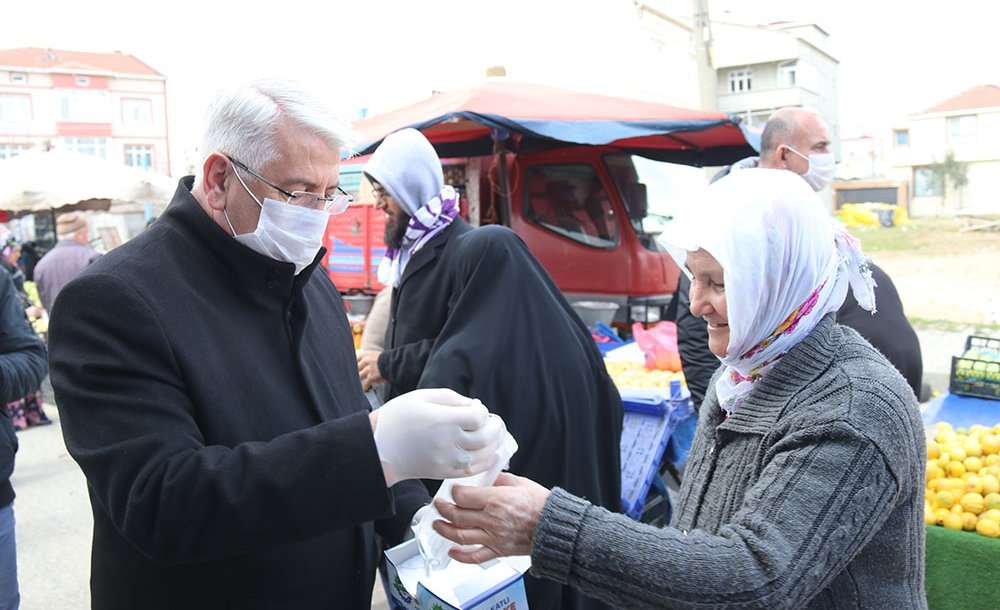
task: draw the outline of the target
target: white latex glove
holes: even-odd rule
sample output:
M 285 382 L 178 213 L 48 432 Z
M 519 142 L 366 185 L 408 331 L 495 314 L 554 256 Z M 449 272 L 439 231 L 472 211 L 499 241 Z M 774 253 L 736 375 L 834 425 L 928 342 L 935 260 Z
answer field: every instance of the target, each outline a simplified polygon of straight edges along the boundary
M 448 389 L 428 389 L 414 391 L 395 398 L 376 411 L 374 439 L 388 487 L 406 479 L 443 479 L 463 477 L 483 472 L 493 466 L 497 450 L 506 429 L 499 416 L 491 416 L 481 402 L 467 398 Z
M 505 431 L 493 465 L 491 468 L 479 474 L 459 479 L 449 479 L 444 481 L 435 496 L 432 504 L 423 507 L 415 513 L 411 525 L 421 554 L 425 560 L 427 567 L 434 569 L 444 569 L 450 564 L 449 551 L 457 545 L 453 542 L 443 537 L 433 529 L 433 522 L 443 518 L 435 505 L 439 500 L 454 505 L 455 500 L 451 492 L 456 485 L 486 487 L 492 486 L 502 470 L 507 468 L 511 457 L 516 453 L 518 447 L 515 438 Z

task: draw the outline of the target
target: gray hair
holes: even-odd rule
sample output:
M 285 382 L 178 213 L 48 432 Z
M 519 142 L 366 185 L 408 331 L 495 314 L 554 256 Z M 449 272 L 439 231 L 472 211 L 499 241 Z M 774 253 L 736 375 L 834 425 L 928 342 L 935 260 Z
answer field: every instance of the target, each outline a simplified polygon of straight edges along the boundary
M 792 106 L 777 109 L 769 118 L 764 128 L 761 138 L 761 148 L 760 153 L 762 157 L 767 157 L 780 146 L 798 137 L 805 128 L 803 124 L 809 118 L 814 118 L 825 124 L 822 114 L 813 108 Z
M 761 157 L 766 157 L 782 144 L 786 144 L 791 138 L 793 131 L 792 127 L 782 116 L 773 116 L 767 121 L 761 137 L 761 148 L 760 153 Z
M 243 86 L 222 92 L 208 109 L 201 148 L 203 158 L 215 152 L 227 153 L 257 171 L 276 158 L 279 152 L 276 137 L 280 119 L 286 119 L 318 135 L 334 149 L 344 149 L 352 144 L 353 134 L 349 123 L 327 108 L 325 104 L 295 83 L 281 80 L 258 80 Z M 198 165 L 198 183 L 201 179 L 202 166 Z

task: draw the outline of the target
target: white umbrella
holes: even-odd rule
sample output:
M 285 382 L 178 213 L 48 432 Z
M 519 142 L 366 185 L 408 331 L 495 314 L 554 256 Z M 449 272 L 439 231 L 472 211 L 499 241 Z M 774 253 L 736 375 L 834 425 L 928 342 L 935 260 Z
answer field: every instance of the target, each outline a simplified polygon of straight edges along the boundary
M 163 205 L 172 196 L 175 184 L 170 178 L 113 163 L 99 158 L 66 151 L 54 150 L 50 151 L 30 151 L 0 162 L 0 209 L 16 214 L 67 208 L 108 210 L 113 202 L 145 202 Z

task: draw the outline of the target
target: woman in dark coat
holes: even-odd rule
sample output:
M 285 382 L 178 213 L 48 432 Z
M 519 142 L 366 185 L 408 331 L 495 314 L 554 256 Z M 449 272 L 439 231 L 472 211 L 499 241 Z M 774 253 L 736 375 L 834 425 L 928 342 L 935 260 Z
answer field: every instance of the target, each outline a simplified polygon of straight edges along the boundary
M 0 251 L 0 267 L 9 274 L 14 284 L 18 297 L 22 304 L 26 316 L 29 320 L 42 316 L 41 309 L 32 302 L 25 290 L 25 274 L 18 266 L 17 262 L 21 255 L 21 246 L 11 232 L 4 227 L 0 233 L 0 237 L 3 241 L 2 251 Z M 32 426 L 41 426 L 53 423 L 45 413 L 43 407 L 43 397 L 39 387 L 24 397 L 8 403 L 2 407 L 11 419 L 16 431 L 22 431 Z

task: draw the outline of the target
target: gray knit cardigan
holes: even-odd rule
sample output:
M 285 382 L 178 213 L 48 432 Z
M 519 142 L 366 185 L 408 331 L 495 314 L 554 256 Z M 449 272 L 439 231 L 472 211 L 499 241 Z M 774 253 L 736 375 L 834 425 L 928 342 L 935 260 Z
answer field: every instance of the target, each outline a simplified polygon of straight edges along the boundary
M 925 609 L 923 507 L 925 442 L 915 398 L 905 380 L 880 353 L 851 329 L 836 324 L 830 314 L 776 365 L 728 420 L 711 389 L 701 409 L 698 428 L 670 528 L 656 529 L 597 507 L 556 487 L 543 511 L 532 542 L 533 574 L 567 584 L 622 609 L 661 608 L 707 609 L 856 608 L 884 610 Z

